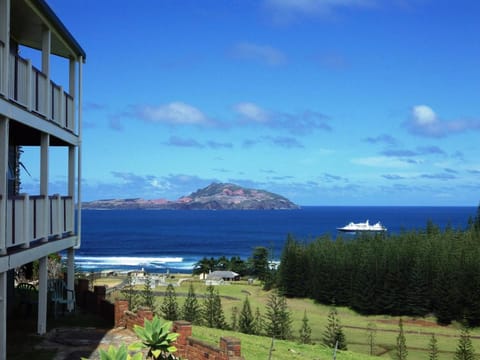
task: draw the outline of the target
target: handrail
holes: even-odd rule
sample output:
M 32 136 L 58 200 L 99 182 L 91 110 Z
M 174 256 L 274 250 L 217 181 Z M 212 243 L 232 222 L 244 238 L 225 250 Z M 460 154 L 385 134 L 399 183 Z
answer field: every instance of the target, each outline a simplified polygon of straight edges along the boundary
M 51 119 L 58 124 L 62 126 L 63 126 L 61 116 L 61 97 L 62 91 L 61 87 L 52 81 L 50 79 L 50 85 L 51 93 L 50 97 L 51 105 L 50 103 L 51 109 Z
M 74 99 L 71 95 L 64 91 L 65 103 L 64 107 L 65 111 L 65 127 L 71 131 L 74 132 L 75 128 L 75 106 Z
M 30 60 L 22 58 L 19 54 L 10 54 L 8 67 L 8 87 L 6 95 L 9 99 L 24 107 L 28 110 L 36 113 L 54 122 L 63 128 L 75 133 L 75 103 L 74 98 L 59 85 L 50 79 L 49 82 L 47 75 L 32 65 Z M 0 58 L 0 66 L 6 66 L 2 65 Z M 0 53 L 2 49 L 0 46 Z
M 29 247 L 31 242 L 36 240 L 54 238 L 60 238 L 70 235 L 74 233 L 74 205 L 72 196 L 48 195 L 35 195 L 22 194 L 8 196 L 7 211 L 7 228 L 6 249 L 16 246 Z
M 28 106 L 29 101 L 28 94 L 28 66 L 29 62 L 27 60 L 16 54 L 12 54 L 10 55 L 9 82 L 9 92 L 8 94 L 11 99 L 24 106 Z
M 36 200 L 40 199 L 44 199 L 47 197 L 44 195 L 33 195 L 29 196 L 30 199 L 34 199 Z
M 4 65 L 5 67 L 4 57 L 5 45 L 0 39 L 0 94 L 5 95 L 5 90 L 4 88 L 6 79 L 3 78 L 5 73 L 4 72 Z
M 47 114 L 46 102 L 47 80 L 47 76 L 40 70 L 32 66 L 33 78 L 33 93 L 32 106 L 32 110 L 41 115 L 46 116 Z

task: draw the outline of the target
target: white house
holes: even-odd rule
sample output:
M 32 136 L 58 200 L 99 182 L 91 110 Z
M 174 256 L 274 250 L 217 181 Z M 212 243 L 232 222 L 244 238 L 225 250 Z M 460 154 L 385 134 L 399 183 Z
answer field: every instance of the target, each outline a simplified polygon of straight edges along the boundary
M 6 359 L 6 334 L 7 308 L 13 297 L 12 269 L 39 259 L 39 289 L 37 330 L 39 334 L 45 333 L 47 317 L 47 255 L 65 250 L 67 254 L 67 288 L 74 290 L 74 250 L 80 246 L 80 209 L 76 207 L 80 202 L 81 150 L 81 118 L 82 66 L 86 58 L 84 51 L 61 21 L 44 0 L 0 0 L 0 360 Z M 26 146 L 34 148 L 38 154 L 39 181 L 37 193 L 22 193 L 16 183 L 18 178 L 15 170 L 19 167 L 19 149 Z M 49 186 L 49 169 L 63 167 L 68 181 L 60 194 L 53 194 Z M 52 148 L 64 158 L 60 164 L 54 162 L 51 153 Z M 57 83 L 51 73 L 59 74 L 66 84 Z

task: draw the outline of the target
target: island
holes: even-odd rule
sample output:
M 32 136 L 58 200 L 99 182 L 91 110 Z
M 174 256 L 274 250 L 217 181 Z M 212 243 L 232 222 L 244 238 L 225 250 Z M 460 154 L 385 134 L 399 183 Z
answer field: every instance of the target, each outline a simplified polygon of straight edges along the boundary
M 119 210 L 134 209 L 157 210 L 262 210 L 292 210 L 301 208 L 283 196 L 263 190 L 245 188 L 231 183 L 212 183 L 206 187 L 198 190 L 187 196 L 183 196 L 178 199 L 173 201 L 162 199 L 144 199 L 140 198 L 118 199 L 108 199 L 85 202 L 81 203 L 83 209 Z

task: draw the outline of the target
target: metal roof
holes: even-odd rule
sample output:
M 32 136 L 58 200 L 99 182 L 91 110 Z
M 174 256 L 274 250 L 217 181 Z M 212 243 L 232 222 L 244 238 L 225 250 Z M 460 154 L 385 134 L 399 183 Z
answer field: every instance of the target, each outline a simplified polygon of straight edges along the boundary
M 208 278 L 214 277 L 221 278 L 234 278 L 240 275 L 232 271 L 214 271 L 208 274 Z

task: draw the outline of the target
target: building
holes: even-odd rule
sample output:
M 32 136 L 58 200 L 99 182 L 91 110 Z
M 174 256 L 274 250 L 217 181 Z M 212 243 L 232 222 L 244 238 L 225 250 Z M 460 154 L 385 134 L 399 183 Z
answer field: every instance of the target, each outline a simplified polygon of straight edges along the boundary
M 86 58 L 85 52 L 44 0 L 0 0 L 0 312 L 0 360 L 6 359 L 6 327 L 9 305 L 13 298 L 13 269 L 35 260 L 39 261 L 38 309 L 37 330 L 39 334 L 45 333 L 47 318 L 47 285 L 48 281 L 47 258 L 49 254 L 64 251 L 67 255 L 67 288 L 74 290 L 74 250 L 80 246 L 80 219 L 81 213 L 77 207 L 80 202 L 81 148 L 81 116 L 82 66 Z M 39 183 L 37 193 L 22 193 L 18 183 L 18 169 L 21 165 L 21 152 L 23 146 L 38 152 Z M 63 167 L 68 182 L 61 194 L 52 194 L 49 188 L 49 169 Z M 54 162 L 51 154 L 53 148 L 63 157 L 61 164 Z M 52 77 L 52 73 L 59 74 L 58 80 Z M 61 78 L 68 84 L 59 84 Z
M 214 271 L 212 272 L 211 272 L 207 275 L 206 280 L 214 280 L 221 281 L 219 280 L 228 281 L 236 281 L 240 280 L 240 276 L 239 274 L 232 271 Z

